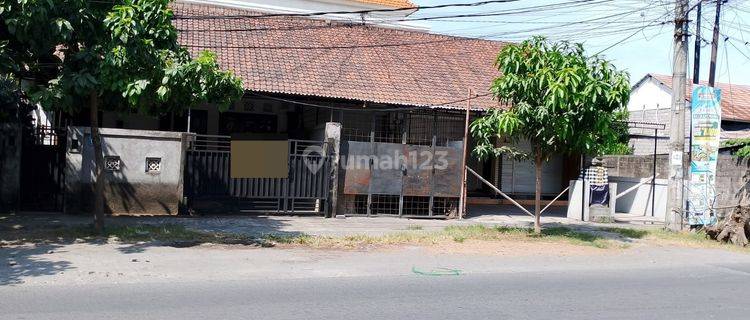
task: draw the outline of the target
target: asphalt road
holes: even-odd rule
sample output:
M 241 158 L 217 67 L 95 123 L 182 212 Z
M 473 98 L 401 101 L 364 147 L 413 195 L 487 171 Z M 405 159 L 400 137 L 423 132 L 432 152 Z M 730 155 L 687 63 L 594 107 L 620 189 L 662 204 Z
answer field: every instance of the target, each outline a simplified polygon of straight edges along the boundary
M 479 274 L 452 276 L 401 275 L 389 276 L 205 282 L 157 283 L 112 285 L 0 286 L 0 319 L 324 319 L 643 319 L 750 319 L 750 304 L 747 299 L 747 290 L 750 286 L 750 264 L 736 264 L 678 270 L 661 268 L 613 272 L 546 272 Z

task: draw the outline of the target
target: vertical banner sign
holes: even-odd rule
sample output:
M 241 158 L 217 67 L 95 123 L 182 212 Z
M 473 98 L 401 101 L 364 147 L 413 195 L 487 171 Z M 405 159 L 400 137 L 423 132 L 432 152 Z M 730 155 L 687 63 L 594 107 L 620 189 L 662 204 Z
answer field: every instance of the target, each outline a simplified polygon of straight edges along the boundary
M 715 182 L 718 153 L 720 141 L 721 105 L 720 107 L 721 93 L 720 89 L 704 86 L 698 86 L 693 89 L 691 102 L 692 126 L 692 143 L 691 147 L 692 155 L 690 170 L 690 183 L 688 197 L 689 208 L 688 221 L 689 225 L 707 225 L 715 223 L 715 217 L 710 216 L 710 209 L 714 204 L 715 192 Z

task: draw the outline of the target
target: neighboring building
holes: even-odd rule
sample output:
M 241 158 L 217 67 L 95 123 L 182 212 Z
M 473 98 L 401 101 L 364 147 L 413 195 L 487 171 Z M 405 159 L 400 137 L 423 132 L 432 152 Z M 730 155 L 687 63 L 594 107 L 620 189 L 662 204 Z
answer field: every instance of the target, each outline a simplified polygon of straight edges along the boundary
M 332 123 L 340 124 L 340 156 L 376 156 L 398 151 L 408 155 L 428 153 L 447 152 L 448 170 L 394 170 L 383 172 L 342 168 L 339 173 L 338 208 L 349 214 L 421 216 L 449 216 L 455 214 L 460 189 L 461 151 L 464 140 L 464 117 L 467 104 L 471 106 L 472 118 L 489 108 L 500 107 L 489 93 L 489 87 L 498 73 L 494 63 L 503 42 L 431 34 L 408 25 L 354 23 L 345 19 L 316 18 L 287 16 L 253 17 L 269 12 L 268 1 L 223 1 L 179 1 L 173 5 L 180 43 L 194 54 L 204 50 L 216 52 L 220 66 L 242 78 L 246 91 L 245 96 L 223 113 L 211 105 L 197 107 L 184 114 L 169 113 L 157 119 L 137 114 L 100 113 L 101 125 L 108 128 L 186 132 L 188 125 L 195 140 L 186 142 L 187 154 L 172 156 L 132 149 L 135 143 L 119 142 L 135 138 L 115 129 L 105 133 L 119 143 L 105 152 L 113 168 L 125 168 L 110 177 L 112 196 L 122 201 L 115 206 L 126 212 L 151 212 L 166 201 L 164 213 L 174 213 L 174 193 L 143 185 L 133 187 L 133 181 L 157 185 L 167 175 L 149 171 L 151 163 L 162 171 L 179 164 L 184 159 L 184 194 L 195 210 L 244 211 L 322 212 L 329 198 L 318 191 L 327 187 L 328 175 L 297 173 L 306 155 L 300 149 L 309 144 L 321 145 L 331 135 Z M 229 179 L 228 137 L 239 134 L 291 138 L 290 174 L 296 180 Z M 468 165 L 506 192 L 519 197 L 531 197 L 534 192 L 534 164 L 502 158 L 480 163 L 471 156 Z M 544 167 L 544 194 L 553 197 L 567 186 L 567 179 L 576 175 L 578 159 L 567 161 L 557 156 Z M 289 1 L 284 4 L 316 4 L 315 11 L 348 10 L 408 6 L 408 1 L 332 1 Z M 85 130 L 77 129 L 69 132 L 81 147 L 73 159 L 80 164 L 75 181 L 90 181 L 83 156 L 91 153 Z M 73 126 L 89 126 L 88 110 L 82 110 L 80 115 L 53 122 Z M 492 195 L 477 179 L 469 178 L 469 195 Z M 145 145 L 154 146 L 185 138 L 155 136 Z M 155 198 L 151 206 L 139 203 L 145 197 Z M 135 156 L 119 156 L 118 152 L 139 153 Z M 129 181 L 127 171 L 139 175 Z M 278 12 L 298 12 L 291 7 Z M 78 186 L 74 190 L 86 190 L 91 186 Z
M 667 75 L 647 74 L 633 86 L 629 103 L 627 108 L 630 114 L 629 121 L 666 124 L 666 129 L 657 133 L 657 153 L 663 154 L 668 152 L 668 148 L 672 94 L 672 77 Z M 724 83 L 716 83 L 716 87 L 722 90 L 722 99 L 721 103 L 722 111 L 721 140 L 743 137 L 750 137 L 750 86 Z M 654 153 L 654 130 L 640 129 L 630 129 L 631 138 L 630 143 L 635 155 L 650 154 Z M 686 88 L 687 106 L 685 114 L 685 130 L 686 143 L 690 133 L 690 99 L 693 86 L 691 82 Z

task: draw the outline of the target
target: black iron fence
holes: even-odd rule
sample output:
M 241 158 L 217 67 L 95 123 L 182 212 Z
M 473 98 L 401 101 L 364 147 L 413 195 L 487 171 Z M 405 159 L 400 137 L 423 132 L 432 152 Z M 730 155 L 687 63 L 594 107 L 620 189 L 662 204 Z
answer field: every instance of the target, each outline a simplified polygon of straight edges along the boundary
M 187 152 L 186 166 L 184 172 L 185 195 L 193 208 L 196 201 L 217 201 L 229 202 L 237 211 L 244 212 L 271 213 L 304 213 L 325 214 L 328 210 L 330 184 L 331 156 L 326 143 L 322 141 L 298 140 L 289 140 L 289 170 L 287 178 L 232 178 L 230 170 L 231 166 L 231 140 L 230 136 L 196 135 Z

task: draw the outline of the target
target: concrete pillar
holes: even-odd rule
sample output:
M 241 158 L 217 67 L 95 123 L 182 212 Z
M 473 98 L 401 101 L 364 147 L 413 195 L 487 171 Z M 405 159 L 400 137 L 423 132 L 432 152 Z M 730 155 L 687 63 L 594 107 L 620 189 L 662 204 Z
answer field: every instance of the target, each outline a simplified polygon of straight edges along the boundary
M 326 217 L 336 217 L 337 213 L 339 186 L 339 170 L 340 154 L 341 132 L 341 124 L 336 122 L 327 122 L 325 128 L 325 140 L 327 147 L 325 151 L 329 157 L 331 155 L 330 178 L 330 189 L 328 205 L 328 213 Z
M 618 187 L 617 183 L 611 182 L 609 182 L 609 212 L 611 216 L 613 221 L 614 221 L 614 216 L 616 212 L 616 201 L 615 197 L 617 196 L 618 192 Z
M 178 185 L 179 192 L 182 196 L 180 199 L 178 206 L 178 214 L 192 214 L 192 209 L 190 206 L 188 195 L 185 194 L 185 190 L 184 186 L 185 182 L 184 180 L 187 162 L 187 153 L 190 147 L 197 137 L 195 133 L 184 132 L 181 136 L 181 143 L 180 166 L 180 175 Z
M 589 221 L 589 205 L 588 205 L 590 197 L 589 188 L 589 184 L 584 180 L 570 180 L 569 199 L 567 214 L 567 218 L 580 221 Z M 583 208 L 583 214 L 581 211 Z

